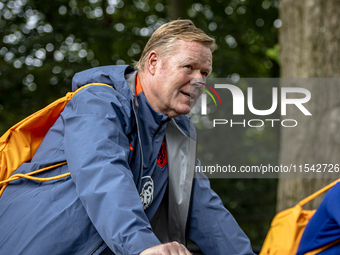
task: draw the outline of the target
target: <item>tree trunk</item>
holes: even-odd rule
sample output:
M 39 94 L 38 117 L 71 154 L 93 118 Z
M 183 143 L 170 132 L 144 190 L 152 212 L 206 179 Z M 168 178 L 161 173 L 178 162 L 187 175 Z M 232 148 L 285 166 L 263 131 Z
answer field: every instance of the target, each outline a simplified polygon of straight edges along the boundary
M 300 78 L 339 78 L 340 74 L 340 0 L 283 0 L 280 9 L 280 18 L 282 22 L 279 39 L 281 50 L 281 77 Z M 281 128 L 280 164 L 285 165 L 292 163 L 297 165 L 331 163 L 340 163 L 340 85 L 321 86 L 316 84 L 312 84 L 307 87 L 313 97 L 307 105 L 313 116 L 306 120 L 301 122 L 294 128 Z M 330 183 L 333 179 L 326 178 L 328 173 L 323 173 L 323 179 L 316 172 L 313 178 L 279 179 L 278 191 L 277 210 L 280 211 L 294 205 L 302 199 Z M 321 201 L 321 197 L 309 203 L 306 208 L 316 208 Z
M 175 20 L 179 18 L 181 18 L 181 0 L 170 0 L 170 2 L 169 17 L 172 19 L 170 20 Z

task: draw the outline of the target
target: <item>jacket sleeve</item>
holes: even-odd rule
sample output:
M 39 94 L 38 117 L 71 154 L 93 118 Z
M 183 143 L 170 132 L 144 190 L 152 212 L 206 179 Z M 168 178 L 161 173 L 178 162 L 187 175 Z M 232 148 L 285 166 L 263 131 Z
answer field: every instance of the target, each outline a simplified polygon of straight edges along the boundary
M 161 244 L 153 233 L 149 222 L 144 212 L 135 183 L 128 163 L 129 147 L 129 141 L 127 135 L 129 131 L 131 120 L 129 102 L 113 89 L 106 86 L 91 86 L 77 93 L 67 105 L 62 114 L 65 125 L 64 148 L 72 179 L 76 186 L 76 190 L 91 221 L 109 248 L 116 254 L 138 254 L 147 248 Z
M 210 183 L 207 177 L 202 173 L 197 172 L 194 180 L 191 207 L 191 211 L 189 219 L 189 225 L 188 234 L 189 238 L 197 244 L 204 254 L 215 255 L 223 254 L 226 255 L 255 255 L 252 251 L 249 239 L 240 228 L 231 214 L 223 205 L 222 201 L 214 191 L 210 187 Z

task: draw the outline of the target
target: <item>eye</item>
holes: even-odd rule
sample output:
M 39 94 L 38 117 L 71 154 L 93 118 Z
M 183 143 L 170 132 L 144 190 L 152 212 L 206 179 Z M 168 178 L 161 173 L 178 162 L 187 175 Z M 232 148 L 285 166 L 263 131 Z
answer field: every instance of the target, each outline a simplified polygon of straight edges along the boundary
M 207 77 L 208 75 L 208 73 L 206 72 L 201 72 L 202 76 Z
M 192 67 L 191 65 L 187 65 L 183 67 L 189 69 L 190 69 L 191 71 Z

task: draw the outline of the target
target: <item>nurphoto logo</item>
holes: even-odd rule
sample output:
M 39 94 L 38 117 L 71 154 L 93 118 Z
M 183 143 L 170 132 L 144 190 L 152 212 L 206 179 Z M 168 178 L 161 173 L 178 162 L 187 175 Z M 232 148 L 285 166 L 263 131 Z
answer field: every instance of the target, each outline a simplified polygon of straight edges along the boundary
M 207 94 L 209 95 L 211 97 L 215 104 L 217 107 L 217 105 L 216 101 L 214 97 L 209 90 L 206 89 L 201 87 L 197 87 L 197 88 L 202 90 L 207 93 L 205 95 L 204 92 L 201 96 L 201 114 L 206 116 L 207 112 Z M 199 84 L 210 89 L 217 97 L 222 107 L 222 102 L 220 97 L 219 95 L 213 87 L 209 85 L 202 82 L 196 82 Z
M 287 105 L 293 105 L 297 111 L 298 110 L 302 112 L 304 116 L 312 116 L 312 113 L 303 105 L 310 101 L 311 97 L 311 93 L 308 89 L 300 87 L 271 87 L 271 106 L 266 109 L 257 109 L 254 105 L 254 98 L 253 87 L 248 86 L 246 90 L 246 96 L 240 87 L 230 84 L 214 84 L 214 87 L 202 82 L 195 82 L 197 89 L 203 90 L 203 94 L 201 96 L 201 115 L 207 115 L 207 104 L 207 95 L 210 96 L 217 107 L 216 96 L 222 108 L 223 104 L 220 95 L 225 94 L 224 91 L 228 91 L 228 100 L 232 100 L 232 115 L 235 116 L 245 115 L 245 107 L 247 106 L 249 112 L 257 116 L 267 116 L 273 114 L 280 107 L 280 116 L 287 116 Z M 213 119 L 213 128 L 217 125 L 224 125 L 229 123 L 231 127 L 237 125 L 253 127 L 262 127 L 266 121 L 271 123 L 271 127 L 274 127 L 274 123 L 279 122 L 284 127 L 295 127 L 299 123 L 294 119 L 256 119 L 244 120 L 240 122 L 233 121 L 232 119 Z M 230 114 L 230 110 L 227 110 L 226 114 Z M 219 93 L 215 90 L 219 90 Z

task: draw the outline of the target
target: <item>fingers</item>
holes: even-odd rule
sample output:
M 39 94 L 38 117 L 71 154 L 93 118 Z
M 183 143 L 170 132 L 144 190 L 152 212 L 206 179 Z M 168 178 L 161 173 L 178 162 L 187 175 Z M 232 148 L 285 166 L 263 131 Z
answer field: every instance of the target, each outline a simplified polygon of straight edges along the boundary
M 171 243 L 165 244 L 169 246 L 169 248 L 168 246 L 171 255 L 191 255 L 191 254 L 184 245 L 181 244 L 177 242 L 173 242 Z
M 180 244 L 177 242 L 170 242 L 172 243 L 168 243 L 152 247 L 145 250 L 141 253 L 139 254 L 142 255 L 191 255 L 191 254 L 184 245 Z

